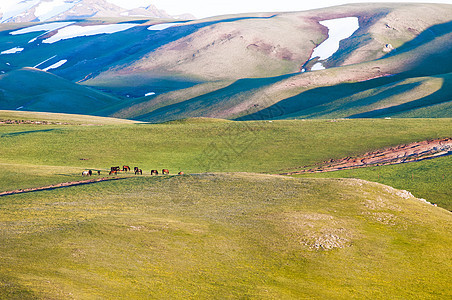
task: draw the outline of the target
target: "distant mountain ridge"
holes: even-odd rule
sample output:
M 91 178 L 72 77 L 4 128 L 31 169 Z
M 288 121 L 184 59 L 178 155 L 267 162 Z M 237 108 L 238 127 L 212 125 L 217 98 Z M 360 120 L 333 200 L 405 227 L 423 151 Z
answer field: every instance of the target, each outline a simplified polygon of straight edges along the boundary
M 125 17 L 139 17 L 162 18 L 171 19 L 179 16 L 171 16 L 163 10 L 159 9 L 151 4 L 145 7 L 138 7 L 131 9 L 125 9 L 105 0 L 26 0 L 20 2 L 12 8 L 5 12 L 0 11 L 0 23 L 15 22 L 32 22 L 55 21 L 81 19 L 94 17 L 98 18 Z M 188 14 L 184 17 L 190 17 Z
M 71 113 L 71 109 L 80 113 L 156 122 L 193 117 L 206 117 L 243 120 L 307 118 L 416 117 L 452 117 L 452 4 L 423 4 L 371 3 L 367 4 L 352 4 L 301 12 L 240 14 L 187 21 L 125 16 L 120 18 L 88 18 L 63 22 L 19 23 L 0 24 L 0 109 L 34 110 Z M 350 29 L 347 35 L 329 44 L 341 25 Z M 27 79 L 28 91 L 21 90 L 21 81 Z M 43 78 L 52 79 L 53 85 L 41 85 Z M 72 105 L 59 105 L 59 101 L 66 101 Z M 88 98 L 82 96 L 83 92 L 89 94 Z M 57 88 L 64 84 L 64 91 Z M 327 51 L 319 50 L 326 45 Z

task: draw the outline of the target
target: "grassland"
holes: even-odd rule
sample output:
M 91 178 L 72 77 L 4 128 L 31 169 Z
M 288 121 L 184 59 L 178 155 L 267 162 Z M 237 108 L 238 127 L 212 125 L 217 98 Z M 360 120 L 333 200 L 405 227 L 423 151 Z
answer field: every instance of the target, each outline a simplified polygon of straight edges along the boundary
M 43 166 L 42 174 L 48 174 L 44 167 L 60 168 L 57 173 L 77 176 L 85 168 L 107 171 L 111 166 L 122 165 L 138 166 L 148 173 L 152 169 L 168 168 L 173 173 L 180 171 L 187 173 L 196 173 L 209 171 L 220 172 L 255 172 L 280 173 L 331 159 L 337 159 L 400 144 L 434 138 L 448 137 L 452 136 L 450 119 L 335 120 L 309 121 L 234 122 L 208 119 L 195 119 L 159 124 L 136 123 L 126 124 L 119 119 L 115 125 L 115 119 L 87 117 L 79 118 L 73 115 L 71 123 L 83 125 L 35 125 L 31 124 L 13 125 L 4 125 L 0 127 L 0 163 L 11 172 L 16 172 L 18 176 L 31 166 Z M 42 120 L 63 118 L 67 115 L 49 114 L 31 114 L 29 119 L 37 118 Z M 20 189 L 20 181 L 10 186 L 5 182 L 15 183 L 7 178 L 12 174 L 2 176 L 3 188 Z M 24 119 L 23 113 L 10 113 L 10 119 Z M 0 116 L 8 119 L 8 112 L 2 112 Z
M 28 188 L 83 179 L 80 172 L 88 168 L 105 172 L 112 166 L 125 164 L 142 168 L 144 176 L 122 175 L 122 180 L 0 197 L 0 299 L 158 298 L 246 298 L 263 299 L 325 298 L 450 298 L 451 214 L 447 210 L 429 205 L 389 187 L 356 179 L 296 178 L 247 172 L 280 173 L 333 158 L 352 156 L 380 148 L 421 140 L 452 136 L 450 119 L 391 119 L 259 121 L 239 122 L 215 119 L 189 119 L 159 124 L 137 123 L 106 118 L 37 113 L 0 111 L 0 119 L 49 121 L 49 125 L 28 124 L 0 125 L 0 191 Z M 424 176 L 450 167 L 450 157 L 423 162 L 363 171 L 349 175 L 377 181 L 381 178 L 391 178 L 385 182 L 407 190 L 449 209 L 450 175 L 444 172 L 445 179 Z M 167 168 L 174 174 L 180 170 L 192 175 L 150 177 L 149 170 Z M 442 201 L 433 201 L 429 198 L 442 196 Z M 430 192 L 426 197 L 418 191 Z M 414 186 L 409 174 L 414 174 Z
M 296 168 L 330 159 L 351 156 L 385 147 L 432 138 L 451 137 L 451 119 L 364 120 L 308 121 L 266 121 L 244 122 L 217 121 L 213 122 L 208 119 L 195 119 L 184 122 L 176 122 L 160 124 L 144 124 L 91 126 L 51 125 L 42 126 L 32 125 L 5 125 L 1 127 L 0 162 L 7 163 L 104 169 L 108 169 L 112 166 L 125 164 L 138 166 L 148 172 L 152 169 L 170 168 L 173 172 L 181 170 L 190 173 L 213 171 L 267 172 L 272 173 Z
M 86 115 L 65 114 L 57 113 L 51 113 L 20 111 L 16 111 L 0 110 L 0 121 L 4 121 L 9 120 L 20 122 L 27 121 L 33 121 L 37 122 L 44 121 L 51 123 L 60 123 L 66 125 L 114 125 L 129 124 L 140 123 L 140 122 L 123 119 L 112 118 L 104 117 L 97 117 Z
M 306 179 L 254 174 L 205 174 L 192 176 L 154 177 L 136 177 L 120 181 L 5 197 L 0 203 L 0 254 L 0 298 L 14 299 L 53 298 L 63 299 L 84 298 L 155 298 L 159 299 L 202 298 L 245 298 L 266 299 L 323 298 L 349 299 L 354 298 L 431 298 L 444 299 L 450 297 L 451 216 L 449 212 L 423 203 L 413 198 L 403 198 L 396 190 L 377 184 L 349 179 Z
M 449 210 L 452 211 L 451 190 L 452 192 L 452 174 L 450 171 L 452 168 L 452 157 L 442 157 L 437 159 L 421 161 L 414 163 L 386 166 L 364 168 L 338 171 L 334 172 L 298 175 L 295 177 L 326 178 L 359 178 L 388 185 L 395 188 L 409 190 L 414 196 L 425 199 Z

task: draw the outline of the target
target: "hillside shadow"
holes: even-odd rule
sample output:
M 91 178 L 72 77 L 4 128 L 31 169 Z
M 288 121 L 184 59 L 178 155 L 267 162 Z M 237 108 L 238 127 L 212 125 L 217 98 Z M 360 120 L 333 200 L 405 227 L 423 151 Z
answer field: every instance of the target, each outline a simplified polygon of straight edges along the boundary
M 255 120 L 264 120 L 263 116 L 273 115 L 273 119 L 285 118 L 288 115 L 297 113 L 302 114 L 303 110 L 309 109 L 332 102 L 338 99 L 353 95 L 353 94 L 384 85 L 400 80 L 397 75 L 392 77 L 383 77 L 362 82 L 354 83 L 344 83 L 333 86 L 321 87 L 312 89 L 281 101 L 260 111 L 235 119 L 236 121 Z
M 43 130 L 38 130 L 24 131 L 20 132 L 6 133 L 0 136 L 3 138 L 6 137 L 13 137 L 30 134 L 37 133 L 48 132 L 55 131 L 59 131 L 59 129 L 41 129 Z
M 413 39 L 405 43 L 401 46 L 392 51 L 379 59 L 384 59 L 392 56 L 407 52 L 424 44 L 430 42 L 439 37 L 443 36 L 452 32 L 452 21 L 444 23 L 435 25 L 428 28 L 422 32 Z
M 452 92 L 450 88 L 452 84 L 446 77 L 442 87 L 437 91 L 429 95 L 416 100 L 401 104 L 385 108 L 375 110 L 363 113 L 355 114 L 348 117 L 351 118 L 371 118 L 386 117 L 394 115 L 400 113 L 406 112 L 417 109 L 431 106 L 451 101 L 452 96 Z
M 239 17 L 213 21 L 170 27 L 163 30 L 155 31 L 146 29 L 149 26 L 137 26 L 127 30 L 110 34 L 74 38 L 60 41 L 53 44 L 41 44 L 39 47 L 48 51 L 55 52 L 55 47 L 60 53 L 62 48 L 71 51 L 64 52 L 68 63 L 63 66 L 51 72 L 55 74 L 70 80 L 82 82 L 95 77 L 102 72 L 113 66 L 127 65 L 134 61 L 140 60 L 151 52 L 162 46 L 192 34 L 205 27 L 221 23 L 228 23 L 242 20 L 255 19 L 271 19 L 277 15 L 272 15 L 267 17 Z
M 247 97 L 257 90 L 265 86 L 273 84 L 277 82 L 293 76 L 292 74 L 274 77 L 264 78 L 248 78 L 238 80 L 228 86 L 200 96 L 178 103 L 159 108 L 151 112 L 142 115 L 137 118 L 137 120 L 154 122 L 160 122 L 172 120 L 180 118 L 185 118 L 206 116 L 205 112 L 223 111 L 232 107 L 240 101 L 234 96 L 239 95 Z
M 442 74 L 446 74 L 452 72 L 452 62 L 449 58 L 452 54 L 450 47 L 450 41 L 441 52 L 436 49 L 424 54 L 422 58 L 417 59 L 410 67 L 408 71 L 391 76 L 368 80 L 363 82 L 351 83 L 342 83 L 337 85 L 324 87 L 315 88 L 286 99 L 280 101 L 274 105 L 255 113 L 250 114 L 246 116 L 235 119 L 238 120 L 261 120 L 263 116 L 279 111 L 280 113 L 272 117 L 275 119 L 281 119 L 293 114 L 303 115 L 303 110 L 310 109 L 329 103 L 341 98 L 350 96 L 356 93 L 371 89 L 413 77 L 432 76 Z M 432 41 L 436 38 L 443 36 L 452 32 L 452 21 L 446 23 L 435 25 L 422 32 L 418 37 L 400 47 L 391 53 L 378 60 L 381 60 L 390 57 L 396 57 Z M 419 102 L 401 105 L 399 109 L 409 108 L 411 104 L 415 108 L 422 103 L 428 104 L 435 96 L 431 95 L 426 97 L 425 101 L 418 100 Z M 369 113 L 363 115 L 359 114 L 360 117 L 369 117 L 374 114 Z M 443 88 L 443 93 L 448 90 Z

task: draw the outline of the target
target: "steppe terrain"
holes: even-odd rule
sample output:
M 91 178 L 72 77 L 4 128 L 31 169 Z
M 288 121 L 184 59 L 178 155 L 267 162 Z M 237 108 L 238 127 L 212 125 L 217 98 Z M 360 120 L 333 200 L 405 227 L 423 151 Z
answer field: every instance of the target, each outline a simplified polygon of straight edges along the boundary
M 0 299 L 213 299 L 236 298 L 269 299 L 448 299 L 452 297 L 452 171 L 452 88 L 452 4 L 418 4 L 349 4 L 304 12 L 242 14 L 199 19 L 175 19 L 151 6 L 139 13 L 108 6 L 97 15 L 71 17 L 69 13 L 42 21 L 36 9 L 17 17 L 19 22 L 38 19 L 42 22 L 0 23 Z M 83 0 L 77 12 L 95 7 L 96 0 Z

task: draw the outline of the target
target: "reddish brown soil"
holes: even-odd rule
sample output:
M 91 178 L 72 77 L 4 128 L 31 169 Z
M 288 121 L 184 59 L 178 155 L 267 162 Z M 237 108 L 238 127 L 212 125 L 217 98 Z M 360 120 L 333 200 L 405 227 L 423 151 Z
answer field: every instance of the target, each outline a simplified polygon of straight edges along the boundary
M 401 145 L 377 151 L 365 153 L 365 154 L 359 157 L 347 157 L 342 159 L 325 161 L 320 166 L 293 172 L 284 173 L 281 175 L 289 175 L 309 173 L 326 172 L 364 167 L 397 164 L 418 161 L 452 154 L 452 138 L 443 138 L 445 139 L 430 140 Z
M 18 194 L 38 191 L 49 190 L 53 189 L 73 186 L 86 184 L 90 184 L 105 181 L 109 181 L 113 180 L 124 179 L 125 178 L 111 177 L 102 177 L 104 178 L 99 178 L 79 181 L 75 181 L 62 183 L 41 187 L 23 189 L 19 189 L 11 191 L 0 192 L 0 197 L 2 196 Z

